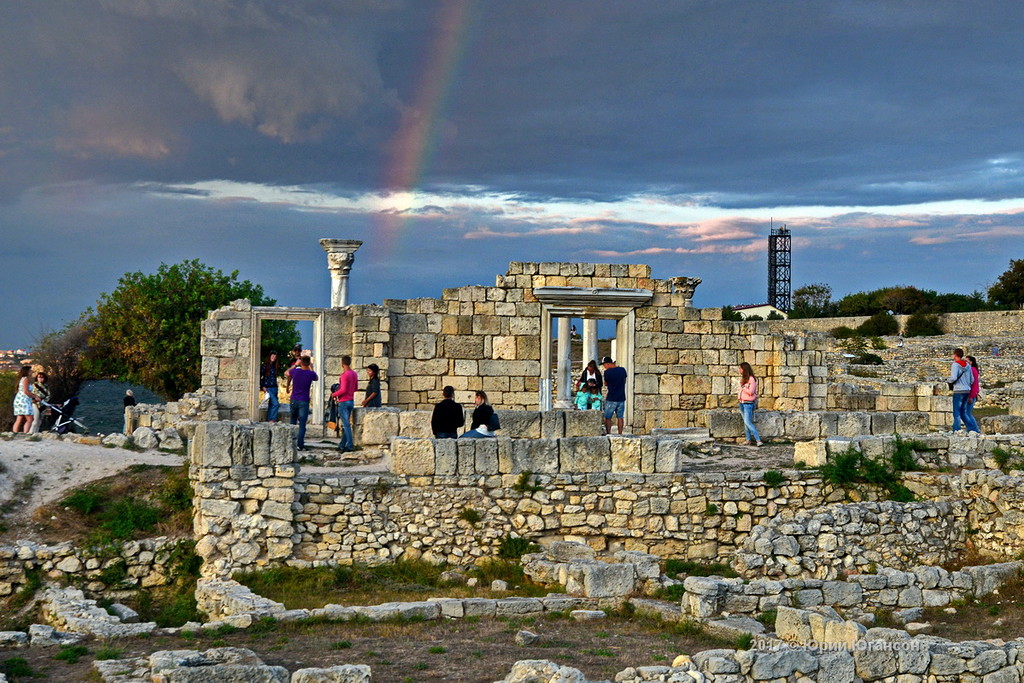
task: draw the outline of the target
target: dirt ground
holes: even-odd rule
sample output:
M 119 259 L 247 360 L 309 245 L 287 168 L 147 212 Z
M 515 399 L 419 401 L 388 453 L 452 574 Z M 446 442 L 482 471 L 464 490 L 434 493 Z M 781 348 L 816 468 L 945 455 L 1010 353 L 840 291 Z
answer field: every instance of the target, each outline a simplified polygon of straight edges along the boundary
M 145 656 L 160 649 L 195 649 L 228 646 L 253 649 L 267 664 L 283 666 L 292 672 L 303 667 L 325 667 L 343 664 L 369 664 L 375 683 L 401 683 L 439 681 L 466 683 L 492 683 L 504 678 L 515 661 L 525 659 L 547 659 L 582 670 L 589 679 L 612 679 L 616 673 L 629 666 L 669 665 L 676 656 L 730 644 L 708 636 L 679 634 L 680 629 L 642 618 L 628 618 L 612 615 L 607 620 L 579 623 L 563 618 L 543 618 L 518 620 L 470 619 L 398 624 L 281 624 L 257 633 L 255 629 L 224 634 L 206 634 L 196 638 L 157 636 L 151 638 L 85 643 L 90 652 L 75 665 L 53 659 L 56 649 L 0 650 L 0 665 L 10 657 L 23 657 L 36 672 L 58 681 L 89 681 L 94 655 L 101 647 L 119 649 L 122 657 Z M 539 642 L 528 646 L 516 645 L 514 637 L 521 628 L 540 634 Z
M 945 612 L 946 608 L 931 608 L 925 611 L 923 622 L 931 623 L 932 629 L 926 633 L 957 641 L 997 639 L 1012 640 L 1024 634 L 1024 578 L 1019 577 L 1001 587 L 991 594 L 974 601 L 953 604 L 954 613 Z

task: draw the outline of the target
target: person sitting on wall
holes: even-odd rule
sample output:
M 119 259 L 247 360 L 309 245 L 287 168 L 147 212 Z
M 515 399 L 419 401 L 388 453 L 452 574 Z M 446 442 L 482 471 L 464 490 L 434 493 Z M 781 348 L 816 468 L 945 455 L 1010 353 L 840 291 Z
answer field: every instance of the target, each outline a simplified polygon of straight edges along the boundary
M 495 436 L 492 429 L 492 425 L 495 415 L 493 408 L 487 402 L 487 394 L 483 391 L 475 391 L 475 400 L 476 406 L 472 416 L 471 430 L 463 434 L 460 438 L 489 438 Z
M 453 439 L 458 437 L 458 431 L 465 423 L 464 411 L 462 405 L 454 401 L 454 388 L 446 385 L 442 390 L 443 400 L 436 404 L 432 413 L 431 426 L 435 438 L 449 438 Z

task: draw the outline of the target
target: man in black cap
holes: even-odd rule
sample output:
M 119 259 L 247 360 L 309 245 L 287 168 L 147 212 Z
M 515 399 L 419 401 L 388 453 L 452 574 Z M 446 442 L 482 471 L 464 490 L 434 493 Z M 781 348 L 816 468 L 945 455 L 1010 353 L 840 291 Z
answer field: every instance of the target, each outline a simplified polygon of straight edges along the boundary
M 626 395 L 626 387 L 627 373 L 625 369 L 616 366 L 614 361 L 606 355 L 601 362 L 605 369 L 604 376 L 604 383 L 608 390 L 604 410 L 605 434 L 611 434 L 611 426 L 612 416 L 616 416 L 618 432 L 621 436 L 623 432 Z

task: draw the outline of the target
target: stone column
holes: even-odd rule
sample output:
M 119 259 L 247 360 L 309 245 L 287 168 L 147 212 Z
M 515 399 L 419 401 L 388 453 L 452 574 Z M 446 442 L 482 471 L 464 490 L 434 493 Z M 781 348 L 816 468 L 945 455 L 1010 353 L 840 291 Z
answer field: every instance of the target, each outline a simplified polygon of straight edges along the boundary
M 359 240 L 329 239 L 320 239 L 320 244 L 327 254 L 328 264 L 332 282 L 331 291 L 331 307 L 343 307 L 348 305 L 348 280 L 354 259 L 355 252 L 363 243 Z
M 584 367 L 592 360 L 597 360 L 599 368 L 601 358 L 598 355 L 598 348 L 597 319 L 583 319 L 583 354 L 582 363 Z
M 670 280 L 674 293 L 683 295 L 684 299 L 683 307 L 692 308 L 692 299 L 696 288 L 702 282 L 702 278 L 684 277 L 673 277 Z
M 566 317 L 559 317 L 557 321 L 557 400 L 571 400 L 571 393 L 570 388 L 571 380 L 570 375 L 571 371 L 570 358 L 571 343 L 570 338 L 570 319 Z

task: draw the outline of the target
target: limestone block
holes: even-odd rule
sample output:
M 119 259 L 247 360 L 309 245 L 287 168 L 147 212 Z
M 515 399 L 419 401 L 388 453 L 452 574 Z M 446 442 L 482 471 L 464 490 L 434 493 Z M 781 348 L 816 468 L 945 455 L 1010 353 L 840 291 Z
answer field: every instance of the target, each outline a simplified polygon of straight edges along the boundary
M 554 410 L 541 413 L 541 438 L 548 439 L 556 439 L 564 437 L 565 431 L 564 411 L 558 411 Z
M 717 439 L 722 438 L 735 438 L 744 435 L 742 417 L 738 411 L 728 411 L 716 410 L 714 411 L 708 411 L 707 416 L 708 426 L 713 437 Z
M 438 439 L 434 441 L 435 461 L 435 474 L 449 476 L 458 474 L 458 460 L 457 439 Z
M 290 465 L 296 461 L 298 426 L 279 424 L 271 425 L 270 461 L 272 465 Z
M 138 427 L 132 432 L 132 437 L 136 445 L 142 448 L 149 449 L 153 449 L 158 448 L 160 443 L 159 438 L 154 430 L 149 427 Z
M 190 450 L 193 463 L 201 467 L 230 467 L 231 461 L 232 432 L 234 425 L 228 422 L 203 422 L 198 425 Z
M 559 471 L 566 472 L 607 472 L 611 470 L 611 455 L 609 441 L 610 437 L 593 436 L 589 437 L 563 438 L 558 440 L 560 466 Z
M 786 437 L 796 440 L 802 440 L 815 439 L 819 438 L 821 430 L 820 420 L 817 413 L 813 413 L 800 411 L 785 415 L 785 433 Z
M 271 463 L 271 447 L 272 431 L 270 425 L 259 424 L 254 426 L 252 433 L 252 444 L 253 464 L 258 467 L 269 466 Z
M 928 417 L 926 413 L 920 412 L 901 412 L 895 414 L 895 418 L 894 431 L 902 435 L 913 434 L 923 434 L 929 431 Z
M 502 427 L 501 431 L 502 435 L 515 438 L 541 438 L 541 413 L 536 411 L 502 410 L 496 410 L 497 414 Z
M 633 436 L 623 436 L 609 439 L 611 459 L 611 472 L 641 472 L 641 438 Z
M 466 438 L 456 440 L 457 458 L 457 473 L 460 475 L 471 475 L 476 473 L 476 455 L 478 444 L 485 439 Z
M 428 333 L 413 334 L 413 358 L 420 360 L 426 360 L 433 359 L 436 354 L 436 335 Z
M 657 452 L 655 460 L 655 472 L 660 473 L 671 473 L 678 472 L 684 469 L 684 464 L 688 459 L 687 449 L 689 444 L 686 441 L 678 439 L 660 439 L 657 444 Z
M 389 443 L 391 438 L 400 435 L 400 410 L 396 408 L 382 408 L 366 409 L 362 416 L 362 433 L 361 444 L 366 445 L 381 445 Z
M 535 473 L 557 473 L 559 469 L 559 445 L 556 439 L 515 439 L 512 444 L 512 452 L 513 474 L 527 471 Z
M 596 410 L 586 410 L 584 411 L 567 411 L 563 413 L 565 423 L 564 432 L 566 437 L 581 437 L 600 436 L 602 432 L 603 420 L 603 416 L 602 411 Z
M 755 412 L 755 424 L 762 439 L 772 439 L 785 437 L 785 422 L 782 415 L 775 411 L 760 410 Z
M 474 473 L 487 475 L 499 473 L 498 454 L 498 444 L 497 439 L 491 438 L 486 439 L 472 439 L 476 442 Z
M 424 410 L 414 410 L 412 411 L 401 411 L 399 417 L 399 435 L 404 437 L 413 438 L 430 438 L 433 436 L 430 423 L 432 411 Z
M 434 443 L 433 439 L 412 439 L 405 437 L 398 437 L 391 440 L 391 469 L 396 474 L 419 475 L 431 475 L 435 473 L 435 464 Z
M 874 413 L 870 416 L 871 424 L 871 434 L 876 435 L 888 435 L 895 432 L 895 413 L 890 412 Z
M 775 624 L 775 632 L 780 639 L 799 644 L 805 644 L 813 638 L 806 611 L 783 606 L 778 606 Z
M 856 437 L 870 434 L 871 427 L 870 414 L 862 412 L 846 412 L 840 414 L 837 425 L 837 435 L 847 437 Z
M 291 683 L 371 683 L 371 668 L 367 665 L 346 664 L 327 668 L 306 668 L 297 670 L 292 674 Z
M 609 564 L 598 562 L 583 564 L 582 577 L 583 596 L 592 598 L 615 597 L 628 596 L 636 590 L 636 583 L 635 574 L 632 566 L 627 564 Z
M 826 464 L 828 459 L 826 446 L 824 441 L 820 440 L 813 441 L 800 441 L 795 443 L 794 456 L 794 463 L 802 462 L 809 467 L 817 467 Z

